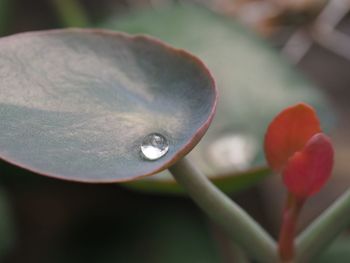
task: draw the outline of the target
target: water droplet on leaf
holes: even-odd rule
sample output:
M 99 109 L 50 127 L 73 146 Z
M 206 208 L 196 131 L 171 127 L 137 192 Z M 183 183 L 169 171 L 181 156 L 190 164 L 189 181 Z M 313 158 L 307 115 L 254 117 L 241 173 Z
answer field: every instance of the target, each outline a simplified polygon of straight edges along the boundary
M 153 161 L 153 160 L 157 160 L 162 157 L 167 153 L 169 149 L 169 145 L 167 139 L 162 135 L 158 133 L 153 133 L 148 135 L 143 139 L 143 141 L 141 147 L 141 152 L 143 157 L 148 160 Z

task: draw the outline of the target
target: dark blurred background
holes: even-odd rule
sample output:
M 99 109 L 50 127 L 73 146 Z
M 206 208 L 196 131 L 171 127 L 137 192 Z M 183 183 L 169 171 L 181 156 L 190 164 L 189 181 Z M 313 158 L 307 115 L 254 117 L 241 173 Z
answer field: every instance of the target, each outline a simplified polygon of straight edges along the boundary
M 187 197 L 137 192 L 118 185 L 89 185 L 59 181 L 54 179 L 37 177 L 28 180 L 12 174 L 10 178 L 1 179 L 0 230 L 0 262 L 13 263 L 100 262 L 185 262 L 234 262 L 240 252 L 225 236 Z M 350 150 L 350 18 L 350 2 L 346 0 L 206 0 L 179 1 L 163 0 L 79 0 L 38 0 L 34 1 L 14 0 L 0 0 L 0 36 L 28 31 L 67 27 L 98 27 L 113 17 L 125 16 L 134 11 L 148 8 L 157 9 L 176 3 L 191 2 L 244 25 L 247 31 L 253 31 L 295 68 L 312 81 L 330 100 L 338 117 L 338 123 L 331 133 L 336 147 L 336 166 L 333 178 L 324 190 L 307 204 L 302 216 L 301 230 L 350 185 L 350 166 L 348 161 Z M 231 196 L 276 237 L 280 220 L 280 212 L 285 197 L 278 177 L 269 177 L 261 183 Z M 346 234 L 317 262 L 343 262 L 350 251 L 350 242 Z M 334 255 L 340 256 L 335 260 Z

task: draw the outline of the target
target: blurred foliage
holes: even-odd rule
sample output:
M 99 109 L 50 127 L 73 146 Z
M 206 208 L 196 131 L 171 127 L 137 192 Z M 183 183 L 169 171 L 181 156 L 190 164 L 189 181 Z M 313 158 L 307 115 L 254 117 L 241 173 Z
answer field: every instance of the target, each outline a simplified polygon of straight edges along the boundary
M 5 35 L 7 32 L 8 34 L 8 26 L 12 17 L 13 0 L 0 0 L 0 36 Z
M 15 238 L 14 225 L 11 208 L 9 203 L 7 194 L 4 190 L 0 188 L 0 261 L 2 260 L 1 259 L 8 251 L 13 244 L 14 238 Z
M 51 0 L 53 6 L 56 11 L 57 15 L 60 19 L 62 24 L 68 27 L 86 27 L 90 24 L 88 16 L 85 12 L 85 9 L 79 1 L 67 0 Z
M 205 218 L 196 206 L 186 198 L 176 198 L 135 194 L 113 185 L 91 185 L 71 183 L 45 178 L 35 185 L 25 186 L 17 185 L 11 187 L 19 197 L 15 206 L 21 211 L 19 219 L 22 223 L 20 236 L 21 246 L 14 251 L 15 262 L 58 263 L 64 262 L 105 263 L 113 262 L 130 263 L 196 262 L 215 263 L 222 262 L 219 253 L 219 249 L 213 237 L 210 223 Z
M 245 24 L 264 36 L 268 36 L 277 32 L 285 27 L 294 27 L 302 25 L 306 25 L 310 23 L 320 11 L 323 6 L 329 1 L 325 0 L 246 0 L 239 0 L 235 1 L 229 0 L 200 0 L 200 2 L 204 2 L 213 9 L 220 13 L 224 14 L 227 16 L 235 17 Z
M 66 245 L 75 249 L 69 249 L 64 262 L 90 262 L 109 263 L 116 262 L 135 263 L 139 262 L 160 263 L 176 263 L 180 262 L 197 263 L 212 263 L 221 262 L 216 246 L 208 231 L 208 226 L 204 220 L 195 213 L 184 207 L 164 206 L 158 206 L 156 211 L 151 207 L 140 207 L 133 211 L 129 211 L 129 214 L 115 225 L 111 222 L 98 218 L 90 218 L 90 222 L 96 219 L 101 228 L 97 229 L 87 225 L 78 225 L 73 230 L 73 235 L 75 234 L 77 239 L 73 239 L 74 243 Z M 96 229 L 96 230 L 89 231 L 88 229 Z
M 210 179 L 219 189 L 228 194 L 231 194 L 246 190 L 247 189 L 258 183 L 267 176 L 271 174 L 270 168 L 265 167 L 259 167 L 247 170 L 243 172 L 236 172 L 228 173 L 224 175 L 212 177 Z M 128 188 L 148 193 L 160 193 L 165 194 L 186 195 L 185 190 L 173 180 L 172 176 L 169 171 L 163 171 L 162 173 L 148 177 L 142 179 L 120 184 Z
M 330 247 L 327 248 L 317 259 L 312 262 L 315 263 L 334 263 L 332 262 L 341 263 L 347 263 L 349 262 L 350 254 L 350 239 L 348 235 L 343 235 L 333 242 Z

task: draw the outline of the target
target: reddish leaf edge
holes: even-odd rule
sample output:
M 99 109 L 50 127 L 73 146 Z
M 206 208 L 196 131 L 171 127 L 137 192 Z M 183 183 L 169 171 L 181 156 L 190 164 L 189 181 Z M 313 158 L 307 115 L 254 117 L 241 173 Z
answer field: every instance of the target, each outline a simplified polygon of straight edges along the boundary
M 98 184 L 130 182 L 144 177 L 153 175 L 167 169 L 190 152 L 200 141 L 208 129 L 215 115 L 218 101 L 218 91 L 215 80 L 210 70 L 202 60 L 184 49 L 176 48 L 159 39 L 144 34 L 132 35 L 127 33 L 103 29 L 89 28 L 68 28 L 64 29 L 58 29 L 38 31 L 33 31 L 16 34 L 0 38 L 0 43 L 3 41 L 10 41 L 18 36 L 29 35 L 43 35 L 61 33 L 82 33 L 99 35 L 119 38 L 123 38 L 129 42 L 138 41 L 146 41 L 158 45 L 166 50 L 186 59 L 191 60 L 208 76 L 211 83 L 210 87 L 211 87 L 215 96 L 211 104 L 211 111 L 207 119 L 196 131 L 190 140 L 175 154 L 173 158 L 149 173 L 141 174 L 122 179 L 100 180 L 81 179 L 61 177 L 60 175 L 51 173 L 44 173 L 29 166 L 26 166 L 6 158 L 4 154 L 0 152 L 0 161 L 24 170 L 35 174 L 71 182 Z

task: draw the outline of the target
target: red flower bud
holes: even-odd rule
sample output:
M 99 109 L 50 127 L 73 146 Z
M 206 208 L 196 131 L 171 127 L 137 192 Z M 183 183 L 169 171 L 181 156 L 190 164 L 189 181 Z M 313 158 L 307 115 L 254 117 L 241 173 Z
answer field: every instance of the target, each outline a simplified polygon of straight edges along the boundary
M 321 132 L 319 120 L 314 109 L 308 105 L 303 103 L 301 103 L 287 108 L 276 116 L 268 127 L 265 137 L 264 149 L 266 158 L 270 167 L 277 172 L 281 172 L 288 160 L 296 151 L 300 151 L 314 134 Z
M 319 191 L 330 176 L 333 164 L 333 157 L 334 153 L 332 145 L 328 137 L 321 133 L 319 121 L 313 108 L 303 103 L 288 107 L 275 117 L 269 126 L 266 134 L 264 147 L 267 160 L 270 166 L 274 171 L 282 173 L 284 182 L 287 187 L 289 192 L 300 198 L 305 198 Z
M 283 180 L 290 193 L 293 193 L 296 197 L 303 198 L 308 197 L 319 191 L 326 182 L 330 176 L 332 172 L 334 151 L 330 139 L 322 133 L 318 133 L 312 137 L 301 151 L 297 152 L 289 159 L 287 164 L 283 171 Z

